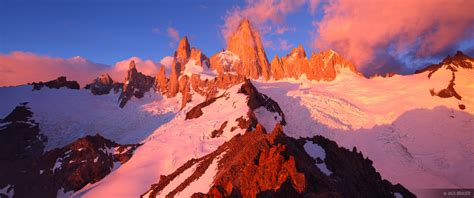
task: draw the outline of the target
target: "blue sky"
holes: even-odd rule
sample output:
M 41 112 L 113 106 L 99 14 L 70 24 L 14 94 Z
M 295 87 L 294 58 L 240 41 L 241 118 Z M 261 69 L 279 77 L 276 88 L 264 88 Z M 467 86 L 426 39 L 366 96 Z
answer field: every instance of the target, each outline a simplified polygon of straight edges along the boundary
M 97 0 L 0 0 L 0 55 L 18 51 L 29 52 L 42 56 L 67 58 L 80 56 L 97 63 L 111 65 L 134 56 L 144 59 L 158 61 L 165 56 L 172 55 L 178 42 L 169 35 L 168 30 L 173 28 L 181 37 L 188 36 L 191 45 L 201 49 L 208 57 L 225 48 L 225 40 L 221 31 L 229 21 L 229 13 L 236 13 L 240 16 L 248 17 L 261 32 L 268 58 L 271 62 L 274 55 L 286 55 L 294 47 L 301 43 L 309 55 L 313 51 L 333 49 L 351 61 L 365 74 L 393 72 L 409 73 L 430 63 L 436 63 L 449 54 L 453 54 L 459 49 L 472 56 L 474 52 L 474 16 L 471 9 L 474 5 L 474 1 L 455 0 L 451 2 L 403 1 L 403 7 L 400 2 L 392 1 L 358 2 L 351 0 L 294 0 L 290 1 L 276 0 L 153 0 Z M 289 29 L 279 35 L 275 32 L 280 26 Z M 432 15 L 433 10 L 444 10 L 442 15 Z M 311 10 L 312 2 L 319 6 Z M 283 48 L 283 43 L 289 44 Z
M 196 46 L 209 56 L 225 48 L 225 42 L 220 30 L 224 22 L 224 17 L 229 10 L 236 6 L 243 7 L 246 2 L 233 0 L 217 1 L 186 1 L 182 0 L 174 1 L 120 1 L 112 3 L 108 1 L 88 1 L 84 2 L 72 0 L 64 1 L 46 1 L 22 0 L 18 1 L 0 0 L 0 21 L 2 29 L 0 33 L 0 52 L 5 54 L 14 51 L 25 51 L 47 56 L 69 58 L 75 56 L 80 56 L 95 62 L 109 64 L 134 56 L 144 59 L 159 60 L 163 57 L 172 54 L 177 44 L 167 34 L 167 28 L 175 28 L 181 36 L 188 36 L 192 46 Z M 301 42 L 308 51 L 311 37 L 309 33 L 313 27 L 311 23 L 316 16 L 311 15 L 307 12 L 297 12 L 289 15 L 284 22 L 291 23 L 295 31 L 279 35 L 268 34 L 265 39 L 270 40 L 280 38 L 286 39 L 295 46 Z M 289 52 L 289 50 L 282 50 L 272 47 L 266 47 L 269 60 L 276 54 L 283 55 Z

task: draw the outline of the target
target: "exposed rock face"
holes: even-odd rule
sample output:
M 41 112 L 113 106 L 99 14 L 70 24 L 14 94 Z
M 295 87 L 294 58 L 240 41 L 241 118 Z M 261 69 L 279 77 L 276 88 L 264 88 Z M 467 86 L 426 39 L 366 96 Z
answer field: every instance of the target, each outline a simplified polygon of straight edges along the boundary
M 167 90 L 167 86 L 168 80 L 165 73 L 165 69 L 164 66 L 161 66 L 160 70 L 157 74 L 155 80 L 155 90 L 156 90 L 162 94 L 162 95 L 166 94 Z
M 186 105 L 187 103 L 191 101 L 192 97 L 190 91 L 191 93 L 191 89 L 190 86 L 191 86 L 189 81 L 189 77 L 186 75 L 185 75 L 181 77 L 179 81 L 179 90 L 181 94 L 182 92 L 182 102 L 181 109 L 183 109 Z
M 452 77 L 446 86 L 446 88 L 436 91 L 434 88 L 429 90 L 429 91 L 432 96 L 436 96 L 442 98 L 449 98 L 453 97 L 461 101 L 463 97 L 455 89 L 455 85 L 456 73 L 461 70 L 468 69 L 474 69 L 474 58 L 470 57 L 466 55 L 463 52 L 459 51 L 453 56 L 447 56 L 442 62 L 438 64 L 434 64 L 430 65 L 423 69 L 417 71 L 414 73 L 419 73 L 428 72 L 428 78 L 430 78 L 437 72 L 444 69 L 450 72 Z M 459 107 L 462 110 L 466 109 L 466 106 L 464 104 L 460 104 Z
M 111 77 L 107 74 L 102 74 L 91 83 L 86 85 L 84 88 L 86 89 L 90 89 L 92 94 L 97 95 L 102 95 L 109 94 L 112 89 L 114 89 L 114 92 L 117 93 L 123 87 L 123 83 L 114 82 Z
M 176 62 L 176 58 L 173 62 L 172 69 L 169 81 L 167 88 L 168 89 L 167 93 L 167 97 L 170 98 L 175 97 L 177 94 L 179 90 L 179 84 L 178 80 L 179 76 L 179 70 L 181 63 L 177 61 Z
M 0 121 L 1 125 L 0 130 L 0 177 L 0 188 L 2 189 L 8 186 L 14 186 L 9 190 L 14 190 L 14 197 L 35 197 L 39 195 L 42 197 L 56 197 L 59 190 L 66 192 L 70 191 L 73 192 L 82 188 L 89 183 L 95 183 L 110 173 L 115 164 L 123 164 L 132 156 L 133 152 L 139 145 L 119 145 L 98 135 L 81 138 L 70 144 L 62 148 L 55 149 L 44 153 L 45 144 L 47 140 L 45 136 L 41 134 L 37 123 L 32 118 L 33 113 L 29 109 L 26 104 L 22 104 L 14 109 L 7 117 Z
M 333 81 L 343 70 L 347 69 L 358 75 L 362 76 L 361 72 L 358 72 L 354 65 L 350 62 L 341 57 L 340 55 L 335 52 L 331 50 L 327 50 L 319 53 L 313 53 L 309 61 L 309 68 L 304 70 L 306 74 L 308 79 L 312 80 L 323 81 Z
M 258 90 L 253 85 L 250 81 L 249 79 L 245 79 L 244 83 L 241 87 L 238 93 L 242 93 L 248 96 L 247 104 L 251 110 L 255 110 L 260 107 L 263 107 L 269 111 L 272 112 L 278 113 L 279 116 L 281 116 L 281 120 L 280 124 L 285 125 L 286 125 L 285 116 L 283 112 L 277 102 L 276 102 L 266 95 L 258 92 Z
M 33 114 L 26 105 L 28 103 L 23 103 L 22 105 L 18 106 L 6 117 L 0 120 L 0 147 L 2 152 L 0 152 L 1 167 L 4 168 L 4 162 L 11 160 L 22 159 L 29 160 L 33 160 L 42 155 L 45 143 L 47 142 L 47 137 L 41 134 L 40 135 L 39 124 L 32 120 Z M 0 179 L 0 187 L 2 183 Z
M 290 54 L 282 58 L 283 66 L 283 68 L 285 72 L 285 77 L 299 79 L 300 76 L 303 72 L 303 68 L 308 68 L 308 58 L 307 60 L 306 54 L 301 44 L 298 47 L 293 49 Z
M 210 67 L 209 58 L 202 53 L 199 49 L 192 47 L 194 48 L 191 48 L 190 60 L 194 60 L 196 65 L 198 65 L 204 67 Z
M 216 96 L 218 92 L 218 89 L 226 89 L 232 86 L 240 83 L 243 82 L 244 78 L 242 76 L 229 73 L 223 73 L 225 74 L 220 74 L 215 78 L 212 80 L 202 80 L 199 75 L 195 74 L 194 73 L 191 77 L 191 86 L 193 91 L 201 95 L 206 97 L 206 99 L 209 99 Z
M 201 177 L 208 171 L 212 164 L 217 163 L 217 170 L 213 178 L 212 186 L 207 193 L 195 193 L 191 197 L 394 197 L 394 193 L 398 193 L 404 197 L 416 197 L 401 185 L 392 185 L 388 180 L 382 180 L 380 175 L 372 166 L 372 161 L 366 159 L 358 152 L 338 147 L 336 143 L 320 136 L 315 136 L 311 140 L 303 139 L 297 140 L 284 135 L 282 125 L 277 125 L 271 134 L 267 134 L 262 125 L 257 125 L 256 129 L 243 135 L 236 135 L 230 141 L 223 144 L 215 151 L 201 158 L 190 160 L 168 176 L 162 176 L 157 184 L 153 184 L 148 192 L 141 197 L 157 197 L 157 195 L 171 197 L 175 196 Z M 324 149 L 326 157 L 322 163 L 326 163 L 332 174 L 328 175 L 316 165 L 320 159 L 314 159 L 303 146 L 308 143 L 317 144 Z M 184 179 L 166 194 L 158 194 L 185 171 L 192 167 L 197 167 Z
M 283 63 L 280 58 L 279 58 L 277 54 L 273 59 L 271 63 L 271 74 L 274 80 L 280 80 L 284 78 L 285 76 L 285 72 L 283 68 Z
M 190 57 L 191 53 L 190 45 L 186 36 L 185 35 L 180 41 L 177 49 L 174 54 L 175 60 L 180 64 L 175 64 L 178 75 L 183 71 L 184 71 L 184 67 L 185 65 L 188 61 Z
M 79 84 L 75 81 L 67 81 L 66 77 L 65 76 L 61 76 L 54 80 L 49 81 L 44 83 L 42 82 L 34 82 L 30 84 L 33 85 L 33 90 L 39 90 L 45 86 L 49 88 L 53 88 L 58 89 L 64 87 L 71 89 L 80 89 L 80 88 Z
M 270 77 L 270 73 L 269 64 L 263 46 L 259 33 L 253 29 L 251 25 L 249 20 L 245 19 L 240 22 L 238 29 L 232 34 L 228 40 L 227 46 L 227 50 L 231 51 L 239 56 L 243 64 L 237 65 L 233 65 L 233 67 L 237 73 L 243 76 L 248 77 L 253 79 L 257 79 L 261 76 L 268 80 Z
M 126 78 L 125 78 L 122 92 L 118 100 L 119 101 L 119 105 L 122 109 L 130 99 L 134 96 L 137 98 L 142 98 L 146 92 L 147 92 L 152 88 L 155 83 L 155 78 L 145 75 L 137 71 L 134 60 L 133 59 L 130 63 Z
M 202 107 L 203 108 L 213 103 L 218 99 L 224 97 L 224 94 L 217 97 L 214 97 L 207 99 L 203 102 L 199 104 L 194 107 L 189 111 L 186 114 L 185 120 L 193 119 L 198 118 L 203 115 Z
M 217 71 L 220 76 L 226 72 L 235 72 L 234 67 L 240 68 L 242 63 L 240 57 L 236 54 L 230 51 L 223 51 L 218 53 L 217 53 L 210 58 L 210 63 L 211 69 L 213 69 Z

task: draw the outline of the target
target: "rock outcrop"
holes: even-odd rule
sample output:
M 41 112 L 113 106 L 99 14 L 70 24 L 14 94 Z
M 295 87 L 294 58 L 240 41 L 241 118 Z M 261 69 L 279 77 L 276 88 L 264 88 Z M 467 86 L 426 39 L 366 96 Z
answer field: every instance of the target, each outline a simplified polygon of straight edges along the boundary
M 119 104 L 119 105 L 122 109 L 126 104 L 132 97 L 141 98 L 143 97 L 145 93 L 149 91 L 154 85 L 155 83 L 155 78 L 143 74 L 137 71 L 134 60 L 133 59 L 130 63 L 126 78 L 125 78 L 123 87 L 121 95 L 120 95 L 118 100 Z
M 453 97 L 462 102 L 462 95 L 456 91 L 455 87 L 456 83 L 456 73 L 466 69 L 470 70 L 474 69 L 474 58 L 470 57 L 466 55 L 461 51 L 457 51 L 457 53 L 453 56 L 447 56 L 443 61 L 438 64 L 433 64 L 426 67 L 420 70 L 418 70 L 414 73 L 422 73 L 426 72 L 429 79 L 438 72 L 440 73 L 444 71 L 451 73 L 451 80 L 447 83 L 446 88 L 441 89 L 437 91 L 433 88 L 429 90 L 429 91 L 432 96 L 436 96 L 442 98 L 449 98 Z M 459 104 L 459 109 L 464 110 L 467 108 L 464 104 Z
M 281 122 L 280 120 L 279 124 L 284 125 L 286 125 L 285 116 L 278 103 L 266 95 L 258 92 L 258 90 L 253 85 L 250 81 L 249 79 L 245 79 L 244 83 L 241 87 L 238 93 L 242 93 L 248 96 L 247 103 L 247 104 L 252 111 L 253 111 L 261 107 L 263 107 L 270 112 L 272 112 L 277 113 L 281 118 Z
M 123 86 L 123 83 L 114 82 L 111 77 L 107 74 L 103 74 L 98 77 L 99 78 L 94 79 L 91 83 L 86 85 L 84 88 L 86 89 L 90 89 L 91 93 L 95 95 L 102 95 L 109 94 L 112 89 L 113 89 L 115 93 L 118 93 Z
M 0 121 L 0 171 L 0 189 L 7 188 L 7 192 L 14 192 L 14 197 L 36 197 L 39 195 L 42 197 L 56 197 L 59 192 L 74 192 L 83 188 L 85 185 L 99 181 L 111 172 L 113 168 L 128 161 L 132 155 L 134 151 L 139 145 L 135 144 L 129 145 L 120 145 L 105 138 L 99 135 L 81 138 L 64 147 L 45 152 L 45 145 L 48 139 L 41 132 L 38 124 L 32 119 L 33 114 L 25 103 L 15 108 L 7 117 Z M 1 192 L 0 197 L 5 196 Z
M 230 51 L 224 51 L 217 53 L 210 58 L 210 68 L 214 70 L 220 75 L 224 74 L 226 72 L 235 72 L 234 68 L 232 67 L 236 66 L 238 68 L 239 66 L 240 68 L 242 63 L 240 57 L 236 54 Z
M 338 147 L 336 143 L 321 136 L 316 136 L 310 139 L 295 139 L 284 135 L 282 125 L 277 125 L 271 134 L 267 134 L 264 128 L 258 124 L 254 130 L 243 135 L 236 135 L 229 141 L 220 146 L 216 151 L 197 159 L 191 159 L 169 175 L 161 177 L 158 183 L 152 185 L 149 190 L 141 197 L 154 197 L 161 196 L 172 197 L 177 195 L 210 171 L 214 174 L 212 185 L 205 193 L 194 193 L 191 197 L 338 197 L 393 197 L 397 194 L 407 197 L 416 197 L 400 184 L 392 185 L 388 180 L 383 180 L 378 172 L 374 169 L 370 160 L 365 158 L 355 150 L 351 151 Z M 313 157 L 306 144 L 314 144 L 325 152 L 325 159 Z M 180 179 L 180 183 L 174 184 L 172 188 L 164 194 L 159 194 L 178 177 L 186 177 Z M 325 162 L 331 173 L 327 173 L 317 165 Z M 191 174 L 181 175 L 193 167 L 197 167 L 191 170 Z M 215 173 L 209 167 L 217 167 Z
M 283 63 L 280 58 L 279 58 L 277 54 L 273 59 L 271 63 L 271 73 L 274 80 L 280 80 L 284 78 L 285 76 L 285 71 L 283 67 Z
M 209 58 L 205 55 L 198 49 L 194 47 L 190 49 L 192 50 L 191 51 L 189 60 L 194 60 L 196 65 L 200 65 L 199 66 L 208 68 L 210 67 Z
M 159 92 L 163 95 L 165 95 L 167 91 L 168 78 L 166 76 L 165 70 L 164 66 L 161 66 L 160 70 L 157 74 L 155 78 L 155 90 Z
M 34 82 L 29 84 L 33 85 L 33 91 L 36 90 L 40 90 L 44 87 L 52 88 L 57 89 L 64 87 L 71 89 L 80 89 L 80 88 L 79 84 L 75 81 L 67 81 L 66 77 L 65 76 L 61 76 L 54 80 L 49 81 L 44 83 L 42 82 Z
M 363 76 L 356 68 L 353 64 L 332 50 L 328 50 L 318 53 L 313 53 L 310 58 L 309 63 L 309 68 L 304 70 L 309 80 L 324 81 L 330 81 L 334 80 L 337 76 L 339 74 L 344 70 L 352 71 L 355 75 Z
M 239 74 L 248 78 L 257 79 L 261 76 L 268 80 L 270 77 L 270 70 L 269 65 L 265 51 L 259 34 L 251 25 L 249 20 L 243 19 L 240 24 L 236 31 L 228 38 L 227 46 L 227 50 L 232 52 L 238 55 L 241 61 L 241 64 L 233 65 L 234 70 Z
M 299 78 L 303 73 L 303 68 L 308 68 L 308 60 L 305 52 L 301 44 L 296 48 L 292 49 L 291 53 L 284 57 L 282 57 L 283 67 L 283 68 L 285 72 L 285 77 L 299 79 Z
M 191 55 L 191 51 L 189 42 L 186 36 L 182 38 L 179 43 L 177 49 L 174 54 L 175 59 L 178 64 L 175 64 L 176 70 L 179 77 L 179 74 L 186 68 L 184 68 L 186 63 L 188 62 Z
M 169 82 L 167 86 L 167 97 L 170 98 L 175 97 L 177 94 L 179 90 L 179 72 L 181 67 L 181 63 L 175 59 L 173 62 L 171 72 L 169 79 Z

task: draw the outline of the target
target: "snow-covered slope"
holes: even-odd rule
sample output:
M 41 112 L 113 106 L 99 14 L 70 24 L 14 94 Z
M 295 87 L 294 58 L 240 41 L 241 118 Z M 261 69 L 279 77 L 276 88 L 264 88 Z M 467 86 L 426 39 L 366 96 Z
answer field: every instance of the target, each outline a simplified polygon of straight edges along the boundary
M 32 86 L 18 86 L 16 87 L 0 87 L 0 94 L 1 101 L 0 112 L 0 117 L 4 117 L 14 109 L 20 102 L 28 102 L 28 105 L 34 113 L 34 118 L 39 124 L 41 132 L 48 137 L 46 148 L 48 150 L 64 146 L 79 138 L 89 135 L 94 135 L 98 133 L 107 138 L 121 144 L 130 144 L 139 143 L 147 137 L 156 129 L 173 118 L 179 108 L 180 102 L 180 96 L 172 99 L 165 99 L 160 95 L 153 92 L 147 92 L 142 99 L 132 98 L 126 106 L 122 109 L 118 107 L 117 101 L 119 94 L 109 93 L 111 94 L 98 96 L 85 89 L 75 90 L 63 88 L 57 89 L 44 88 L 39 91 L 32 91 Z
M 238 125 L 238 118 L 242 117 L 246 119 L 249 108 L 246 103 L 248 99 L 246 95 L 237 93 L 240 86 L 236 85 L 229 89 L 218 94 L 224 96 L 219 98 L 208 106 L 202 107 L 203 115 L 197 118 L 186 120 L 186 113 L 190 111 L 190 107 L 195 106 L 197 101 L 203 101 L 203 98 L 192 100 L 196 102 L 190 104 L 177 114 L 173 120 L 165 124 L 156 130 L 145 140 L 143 145 L 136 150 L 134 156 L 129 161 L 103 180 L 80 191 L 75 195 L 83 197 L 137 197 L 147 191 L 150 185 L 158 180 L 161 175 L 169 174 L 189 159 L 201 157 L 215 150 L 219 146 L 237 134 L 245 133 L 245 129 L 241 129 Z M 221 127 L 225 121 L 227 125 L 219 137 L 212 138 L 212 132 Z
M 461 101 L 455 98 L 442 98 L 431 95 L 429 90 L 435 87 L 446 87 L 451 79 L 451 72 L 439 72 L 434 78 L 428 78 L 426 72 L 414 75 L 367 79 L 353 75 L 349 72 L 342 73 L 332 82 L 311 82 L 304 79 L 256 83 L 257 88 L 263 93 L 271 97 L 279 103 L 287 118 L 285 129 L 288 135 L 295 137 L 307 137 L 320 134 L 335 141 L 340 145 L 350 149 L 354 146 L 364 154 L 374 161 L 374 167 L 381 173 L 383 177 L 393 182 L 399 182 L 415 192 L 420 188 L 474 188 L 473 172 L 474 152 L 474 105 L 472 93 L 474 93 L 474 70 L 464 69 L 457 72 L 456 87 L 459 94 L 463 96 Z M 466 110 L 460 110 L 460 103 L 466 106 Z

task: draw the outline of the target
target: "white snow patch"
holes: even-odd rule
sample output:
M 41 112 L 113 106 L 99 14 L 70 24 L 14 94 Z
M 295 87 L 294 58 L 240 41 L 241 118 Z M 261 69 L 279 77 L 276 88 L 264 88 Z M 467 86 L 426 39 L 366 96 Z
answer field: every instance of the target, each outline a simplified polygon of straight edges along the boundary
M 57 195 L 56 197 L 59 198 L 70 198 L 73 194 L 74 192 L 72 191 L 64 192 L 64 188 L 62 188 L 58 190 Z
M 400 193 L 396 192 L 394 194 L 395 198 L 403 198 L 403 197 Z
M 52 166 L 53 175 L 56 170 L 60 170 L 62 167 L 62 160 L 64 160 L 60 157 L 58 158 L 57 158 L 53 167 Z
M 316 165 L 324 174 L 328 176 L 332 174 L 332 172 L 328 169 L 326 164 L 324 161 L 326 157 L 326 153 L 325 151 L 320 145 L 312 143 L 311 141 L 307 141 L 304 146 L 305 151 L 313 158 L 315 159 L 319 158 L 324 162 L 322 163 L 316 163 Z
M 186 62 L 185 69 L 183 72 L 183 74 L 188 76 L 190 77 L 193 75 L 191 74 L 196 74 L 200 75 L 200 79 L 204 79 L 213 80 L 216 76 L 217 78 L 217 72 L 211 70 L 205 66 L 196 65 L 196 61 L 194 60 L 189 60 L 187 64 Z
M 282 118 L 278 113 L 279 112 L 272 112 L 268 111 L 265 107 L 260 107 L 254 110 L 255 116 L 256 116 L 259 123 L 263 125 L 267 132 L 268 133 L 272 131 L 276 125 L 276 124 L 281 122 Z
M 4 187 L 5 188 L 0 189 L 0 194 L 4 194 L 5 195 L 9 198 L 12 198 L 14 195 L 14 186 L 12 185 L 8 185 Z

